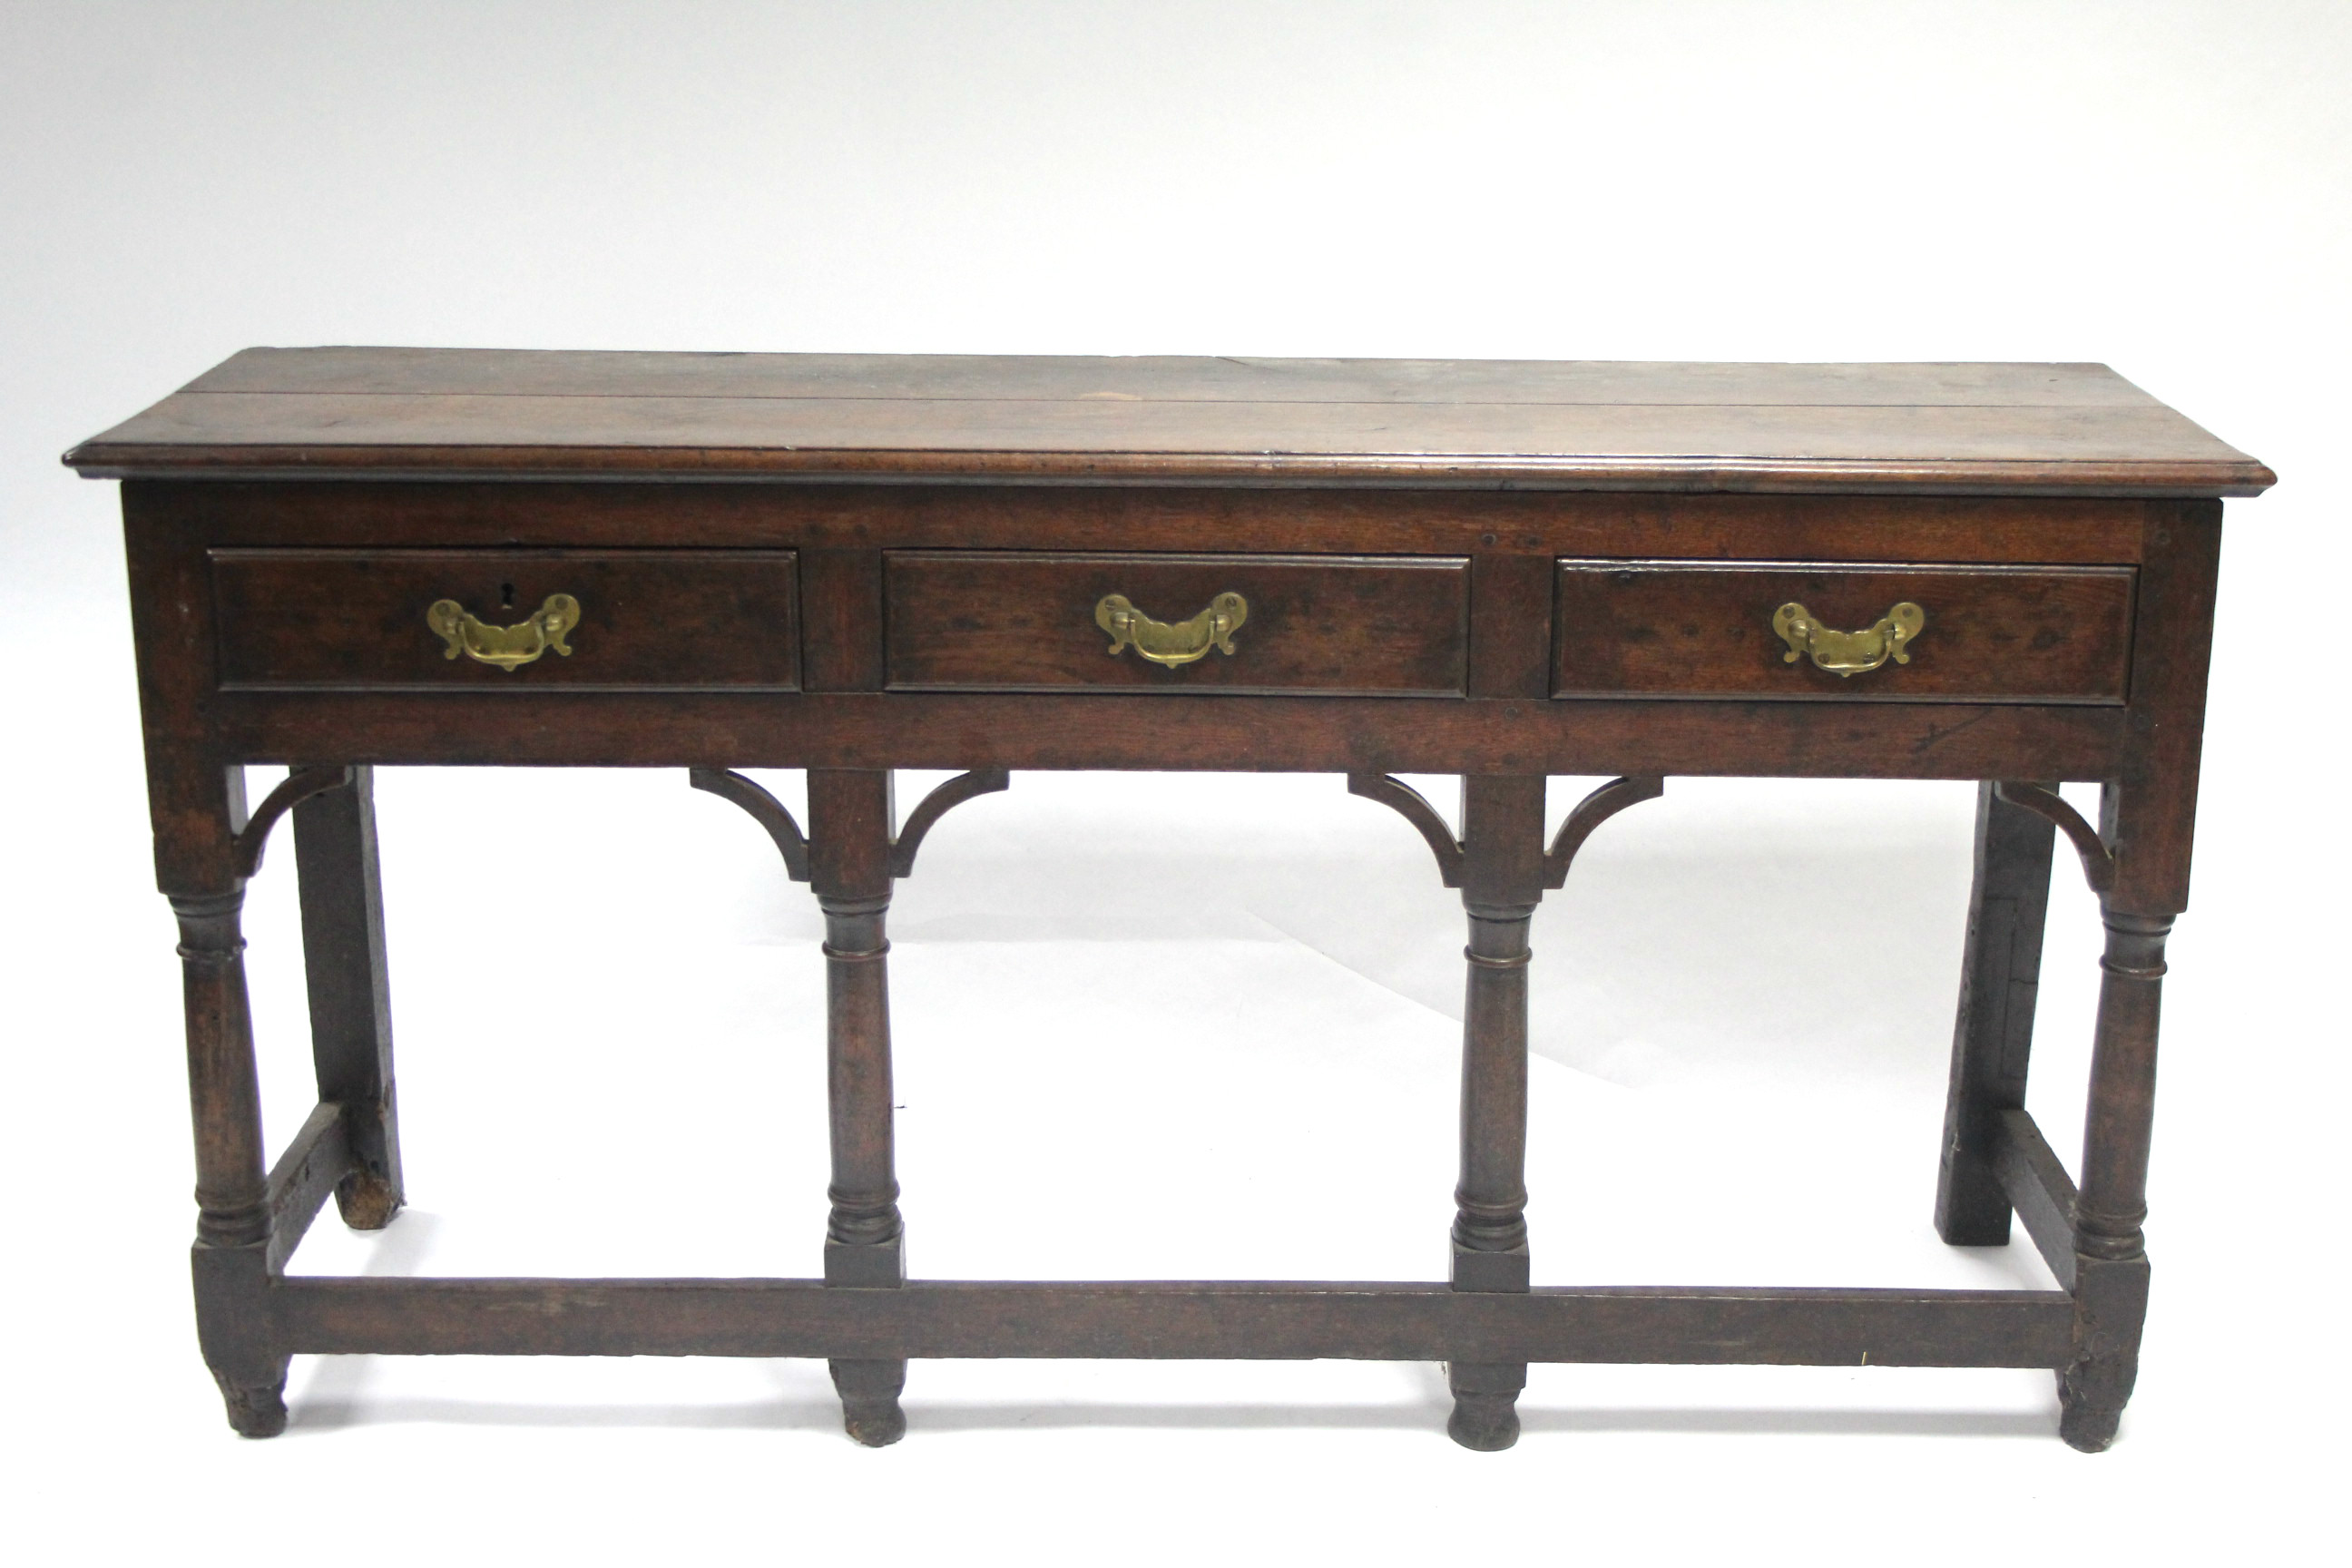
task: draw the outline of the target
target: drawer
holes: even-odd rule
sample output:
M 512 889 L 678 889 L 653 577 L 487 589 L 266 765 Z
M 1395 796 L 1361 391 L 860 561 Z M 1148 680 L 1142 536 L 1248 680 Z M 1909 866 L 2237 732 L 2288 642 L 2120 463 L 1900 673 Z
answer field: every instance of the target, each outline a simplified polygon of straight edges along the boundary
M 1558 563 L 1553 688 L 1555 696 L 1637 696 L 1820 700 L 1947 700 L 2120 704 L 2126 700 L 2135 574 L 2125 566 L 2026 567 L 1563 560 Z M 1801 605 L 1818 631 L 1790 622 L 1780 612 Z
M 448 688 L 696 689 L 795 689 L 799 681 L 799 638 L 794 554 L 770 551 L 348 551 L 215 550 L 209 556 L 224 688 L 393 689 Z M 554 625 L 539 620 L 552 604 Z
M 1469 573 L 1467 558 L 1219 554 L 1062 554 L 907 550 L 886 554 L 887 679 L 893 689 L 1124 690 L 1458 695 L 1465 690 Z

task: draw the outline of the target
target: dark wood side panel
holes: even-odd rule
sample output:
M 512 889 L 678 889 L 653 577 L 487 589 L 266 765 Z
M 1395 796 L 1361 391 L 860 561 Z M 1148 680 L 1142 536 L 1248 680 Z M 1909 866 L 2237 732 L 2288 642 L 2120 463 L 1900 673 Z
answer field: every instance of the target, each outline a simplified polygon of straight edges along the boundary
M 210 708 L 216 683 L 216 644 L 206 564 L 196 531 L 184 513 L 186 489 L 128 483 L 122 487 L 123 518 L 154 858 L 159 889 L 173 894 L 220 893 L 236 887 L 242 876 L 233 837 L 247 821 L 243 773 L 229 766 Z
M 1032 552 L 895 552 L 885 556 L 887 684 L 897 690 L 1085 690 L 1463 694 L 1467 679 L 1469 569 L 1462 557 L 1380 558 L 1129 553 L 1073 556 Z M 1234 654 L 1217 652 L 1176 668 L 1152 664 L 1130 649 L 1114 656 L 1095 611 L 1106 595 L 1123 595 L 1145 616 L 1172 624 L 1192 617 L 1229 591 L 1247 600 L 1246 619 L 1234 636 Z
M 552 687 L 793 689 L 799 679 L 798 596 L 791 552 L 301 551 L 215 549 L 210 562 L 223 689 L 343 688 L 367 689 L 487 688 L 509 693 Z M 504 626 L 521 622 L 556 594 L 571 595 L 582 606 L 569 657 L 551 651 L 512 671 L 449 654 L 426 620 L 428 605 L 451 599 L 485 622 Z
M 1421 1284 L 915 1282 L 889 1290 L 828 1290 L 814 1280 L 290 1279 L 274 1283 L 269 1296 L 279 1344 L 296 1353 L 691 1354 L 853 1358 L 1107 1357 L 1691 1363 L 2057 1367 L 2069 1353 L 2073 1306 L 2062 1292 L 1869 1289 L 1615 1288 L 1467 1293 Z
M 2124 711 L 2109 708 L 1975 704 L 1864 704 L 1239 696 L 1198 703 L 1171 702 L 1156 695 L 842 694 L 778 699 L 726 693 L 605 694 L 547 690 L 532 700 L 533 724 L 516 725 L 510 703 L 476 693 L 226 692 L 216 698 L 221 742 L 231 758 L 257 763 L 328 755 L 366 763 L 501 765 L 1096 769 L 1713 775 L 2098 779 L 2113 774 L 2124 733 Z
M 2149 503 L 2139 620 L 2135 645 L 2130 714 L 2135 744 L 2126 754 L 2122 773 L 2102 797 L 2102 831 L 2117 858 L 2117 879 L 2106 900 L 2110 908 L 2147 913 L 2179 913 L 2188 903 L 2222 529 L 2222 503 L 2208 500 Z
M 1559 563 L 1554 691 L 1561 696 L 1627 695 L 1844 701 L 2000 700 L 2121 704 L 2126 693 L 2135 573 L 2125 567 L 2033 567 L 1650 563 L 1587 560 Z M 1844 630 L 1864 630 L 1903 600 L 1921 605 L 1927 618 L 1906 665 L 1891 662 L 1866 673 L 1842 677 L 1798 657 L 1773 629 L 1772 617 L 1781 605 L 1798 601 L 1825 624 Z

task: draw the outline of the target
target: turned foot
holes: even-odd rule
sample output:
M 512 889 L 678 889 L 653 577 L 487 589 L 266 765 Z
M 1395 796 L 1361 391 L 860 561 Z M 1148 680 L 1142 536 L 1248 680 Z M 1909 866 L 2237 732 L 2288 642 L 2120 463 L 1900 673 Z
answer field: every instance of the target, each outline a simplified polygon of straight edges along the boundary
M 366 1231 L 384 1229 L 404 1204 L 400 1188 L 370 1172 L 356 1172 L 345 1177 L 336 1189 L 336 1200 L 343 1223 L 352 1229 Z
M 897 1398 L 886 1397 L 871 1400 L 845 1398 L 844 1402 L 844 1424 L 845 1432 L 861 1446 L 875 1447 L 889 1446 L 904 1436 L 907 1418 Z
M 258 1439 L 281 1435 L 287 1424 L 288 1413 L 284 1399 L 285 1374 L 282 1368 L 276 1381 L 264 1384 L 241 1384 L 216 1371 L 214 1375 L 223 1395 L 228 1424 L 241 1436 Z
M 876 1448 L 899 1441 L 906 1432 L 906 1419 L 898 1399 L 905 1382 L 907 1363 L 902 1360 L 882 1361 L 833 1361 L 828 1365 L 843 1405 L 845 1429 L 860 1445 Z
M 2084 1453 L 2103 1452 L 2112 1445 L 2119 1430 L 2121 1410 L 2104 1408 L 2085 1404 L 2062 1402 L 2060 1436 L 2071 1447 Z
M 1478 1451 L 1498 1451 L 1513 1447 L 1519 1436 L 1520 1422 L 1515 1405 L 1516 1394 L 1458 1394 L 1447 1425 L 1448 1435 L 1462 1447 Z
M 1448 1435 L 1461 1446 L 1477 1451 L 1498 1451 L 1514 1446 L 1520 1433 L 1520 1422 L 1515 1403 L 1525 1384 L 1525 1364 L 1454 1364 L 1448 1367 L 1448 1384 L 1454 1396 L 1454 1406 L 1447 1425 Z

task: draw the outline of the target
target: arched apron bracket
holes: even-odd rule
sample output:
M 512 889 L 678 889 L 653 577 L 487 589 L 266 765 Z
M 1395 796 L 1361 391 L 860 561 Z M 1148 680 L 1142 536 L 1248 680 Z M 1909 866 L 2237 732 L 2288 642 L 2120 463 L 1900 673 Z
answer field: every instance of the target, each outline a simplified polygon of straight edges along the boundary
M 792 879 L 804 882 L 810 879 L 808 842 L 790 811 L 761 784 L 738 773 L 726 769 L 695 768 L 688 771 L 692 787 L 721 796 L 745 810 L 765 829 L 777 847 Z M 929 793 L 910 814 L 889 848 L 891 876 L 901 879 L 910 874 L 919 845 L 938 820 L 954 806 L 976 796 L 1009 788 L 1009 771 L 1001 767 L 970 771 L 942 783 Z
M 347 765 L 298 766 L 267 795 L 259 806 L 252 812 L 245 827 L 235 836 L 232 845 L 232 862 L 236 877 L 248 879 L 257 874 L 268 837 L 278 820 L 302 801 L 333 789 L 349 786 L 353 779 L 353 769 Z
M 892 877 L 903 879 L 910 875 L 919 845 L 939 818 L 958 805 L 982 795 L 1004 791 L 1009 787 L 1009 771 L 1001 767 L 970 771 L 942 783 L 928 793 L 900 827 L 889 851 Z
M 1663 795 L 1664 777 L 1655 775 L 1634 775 L 1619 778 L 1592 791 L 1569 814 L 1544 857 L 1544 887 L 1549 889 L 1563 889 L 1572 861 L 1591 835 L 1606 820 L 1632 805 Z
M 2117 869 L 2113 850 L 2086 819 L 2055 792 L 2030 783 L 2004 781 L 1994 784 L 1996 798 L 2048 820 L 2067 837 L 2079 856 L 2086 881 L 2094 892 L 2104 895 L 2113 889 Z
M 1629 806 L 1662 795 L 1664 781 L 1659 775 L 1621 777 L 1593 791 L 1580 802 L 1563 823 L 1544 857 L 1544 888 L 1553 890 L 1563 887 L 1571 862 L 1587 839 L 1603 822 Z M 1450 889 L 1461 887 L 1465 848 L 1436 809 L 1418 791 L 1386 773 L 1357 773 L 1347 775 L 1349 793 L 1387 805 L 1407 819 L 1426 840 L 1438 861 L 1443 885 Z
M 1352 773 L 1347 775 L 1349 793 L 1386 805 L 1404 817 L 1427 841 L 1438 862 L 1443 886 L 1450 889 L 1461 887 L 1465 849 L 1439 812 L 1419 792 L 1392 776 L 1381 773 Z
M 810 873 L 807 839 L 787 808 L 761 785 L 740 773 L 726 769 L 695 768 L 688 770 L 691 786 L 730 801 L 751 815 L 769 834 L 782 856 L 791 880 L 808 881 Z

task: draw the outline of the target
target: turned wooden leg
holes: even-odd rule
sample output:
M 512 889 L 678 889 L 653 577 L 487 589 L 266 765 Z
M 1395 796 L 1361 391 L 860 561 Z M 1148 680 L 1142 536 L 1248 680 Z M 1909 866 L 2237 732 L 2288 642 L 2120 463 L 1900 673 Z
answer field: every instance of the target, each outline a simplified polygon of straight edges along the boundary
M 1955 1246 L 2001 1246 L 2010 1237 L 2011 1211 L 1993 1167 L 1999 1115 L 2023 1107 L 2056 829 L 2049 820 L 1998 799 L 1992 782 L 1979 785 L 1975 832 L 1975 867 L 1944 1131 L 1935 1222 L 1943 1239 Z
M 904 1284 L 903 1231 L 894 1170 L 892 1078 L 887 1004 L 886 917 L 891 889 L 891 777 L 886 771 L 813 770 L 808 773 L 810 878 L 825 919 L 828 980 L 828 1079 L 832 1160 L 831 1206 L 824 1252 L 824 1279 L 829 1287 L 889 1289 Z M 905 1360 L 831 1362 L 848 1434 L 863 1445 L 879 1447 L 897 1441 L 906 1430 L 899 1397 L 907 1372 Z
M 2074 1226 L 2076 1319 L 2072 1360 L 2059 1373 L 2062 1436 L 2074 1447 L 2095 1453 L 2111 1445 L 2136 1380 L 2138 1348 L 2148 1295 L 2149 1268 L 2144 1247 L 2145 1192 L 2150 1145 L 2164 952 L 2173 915 L 2128 913 L 2110 907 L 2105 912 L 2106 937 Z
M 1545 780 L 1538 778 L 1465 778 L 1462 883 L 1469 929 L 1461 1107 L 1461 1170 L 1451 1242 L 1450 1286 L 1457 1291 L 1527 1291 L 1530 1280 L 1524 1175 L 1528 1105 L 1528 931 L 1544 885 L 1543 806 Z M 1452 1363 L 1447 1371 L 1455 1403 L 1447 1431 L 1456 1441 L 1473 1449 L 1497 1450 L 1515 1444 L 1520 1428 L 1515 1403 L 1526 1382 L 1527 1363 Z
M 226 892 L 170 895 L 181 934 L 188 1065 L 197 1176 L 198 1225 L 192 1262 L 201 1351 L 223 1394 L 230 1426 L 245 1436 L 270 1436 L 283 1431 L 287 1416 L 283 1395 L 289 1360 L 270 1343 L 266 1300 L 269 1219 L 265 1202 L 265 1160 L 240 927 L 242 886 Z
M 2144 533 L 2131 662 L 2130 743 L 2102 795 L 2098 842 L 2113 860 L 2101 900 L 2106 935 L 2074 1227 L 2075 1321 L 2070 1362 L 2059 1373 L 2062 1436 L 2078 1450 L 2097 1451 L 2112 1443 L 2135 1380 L 2150 1276 L 2143 1233 L 2165 946 L 2175 918 L 2188 907 L 2204 700 L 2221 522 L 2219 500 L 2150 503 Z
M 390 1007 L 371 767 L 354 767 L 350 785 L 311 796 L 292 810 L 314 1060 L 320 1099 L 341 1104 L 355 1168 L 336 1186 L 336 1199 L 345 1224 L 362 1230 L 386 1226 L 404 1201 L 393 1065 Z

